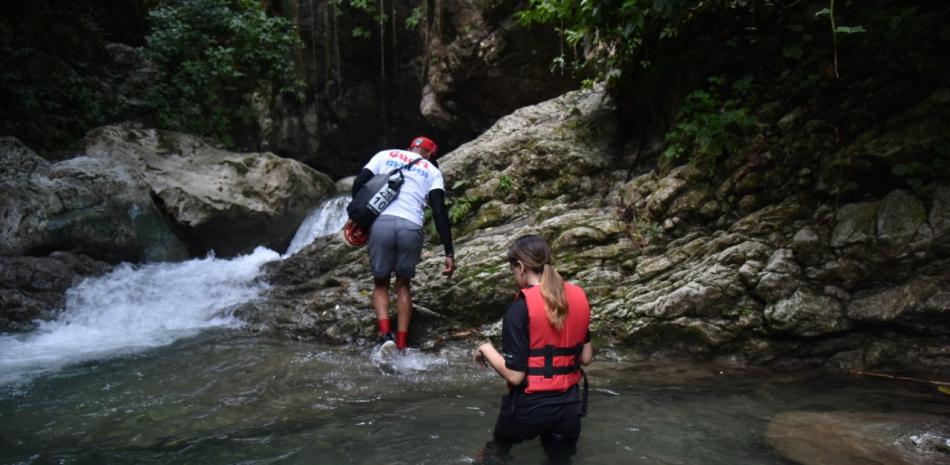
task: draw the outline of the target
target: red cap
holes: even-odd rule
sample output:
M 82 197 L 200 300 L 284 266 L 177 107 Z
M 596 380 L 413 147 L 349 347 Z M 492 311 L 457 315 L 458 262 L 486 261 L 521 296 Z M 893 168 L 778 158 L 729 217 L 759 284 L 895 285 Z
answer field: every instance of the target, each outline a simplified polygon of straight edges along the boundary
M 420 136 L 413 139 L 409 147 L 411 149 L 416 147 L 420 147 L 427 150 L 433 155 L 437 153 L 438 147 L 436 143 L 432 140 L 424 136 Z
M 344 237 L 348 244 L 352 246 L 357 247 L 364 245 L 368 240 L 368 235 L 355 223 L 349 220 L 344 227 L 343 231 Z

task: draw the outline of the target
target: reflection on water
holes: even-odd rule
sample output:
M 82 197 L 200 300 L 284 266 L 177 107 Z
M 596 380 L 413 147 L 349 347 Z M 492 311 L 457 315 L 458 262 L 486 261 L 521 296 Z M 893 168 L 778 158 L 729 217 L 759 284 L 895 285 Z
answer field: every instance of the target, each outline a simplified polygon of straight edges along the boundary
M 384 374 L 371 360 L 369 347 L 334 347 L 248 336 L 237 330 L 214 330 L 149 352 L 71 366 L 24 384 L 6 386 L 0 394 L 0 463 L 199 463 L 203 464 L 266 463 L 295 464 L 470 464 L 490 436 L 504 386 L 494 373 L 473 367 L 467 348 L 448 348 L 438 353 L 413 352 L 394 360 L 395 374 Z M 651 366 L 628 362 L 596 362 L 589 371 L 592 385 L 590 416 L 586 419 L 574 464 L 788 464 L 765 447 L 763 437 L 770 415 L 789 410 L 917 411 L 950 414 L 946 399 L 926 386 L 877 379 L 756 374 L 685 365 Z M 512 464 L 540 464 L 544 460 L 538 442 L 515 446 Z

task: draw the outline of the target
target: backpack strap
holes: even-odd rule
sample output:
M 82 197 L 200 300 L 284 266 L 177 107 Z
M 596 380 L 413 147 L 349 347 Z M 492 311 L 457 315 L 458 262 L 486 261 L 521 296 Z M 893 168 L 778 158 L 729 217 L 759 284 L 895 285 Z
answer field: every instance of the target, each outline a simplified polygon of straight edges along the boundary
M 418 158 L 408 163 L 402 167 L 394 170 L 390 171 L 390 175 L 397 173 L 395 172 L 400 172 L 404 170 L 407 170 L 413 166 L 417 163 L 423 160 L 424 157 L 420 155 Z

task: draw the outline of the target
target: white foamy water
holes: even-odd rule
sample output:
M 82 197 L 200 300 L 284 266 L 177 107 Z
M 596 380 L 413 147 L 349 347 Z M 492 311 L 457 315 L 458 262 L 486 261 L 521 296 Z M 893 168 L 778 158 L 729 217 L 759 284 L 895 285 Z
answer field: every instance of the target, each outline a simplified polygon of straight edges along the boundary
M 85 280 L 67 292 L 66 308 L 58 320 L 41 323 L 37 330 L 27 334 L 0 336 L 0 385 L 24 380 L 59 369 L 70 364 L 165 345 L 206 328 L 237 326 L 241 323 L 229 313 L 228 307 L 254 299 L 265 286 L 254 281 L 262 264 L 280 258 L 276 252 L 260 247 L 251 254 L 227 260 L 213 258 L 195 259 L 180 263 L 163 263 L 138 266 L 122 264 L 105 276 Z
M 344 226 L 348 218 L 345 209 L 350 200 L 350 196 L 346 195 L 324 199 L 308 216 L 298 229 L 284 256 L 289 256 L 313 242 L 315 238 L 338 233 Z
M 57 320 L 41 322 L 36 330 L 26 334 L 0 335 L 0 385 L 15 383 L 58 370 L 68 365 L 165 345 L 208 328 L 237 326 L 241 323 L 228 311 L 232 306 L 255 299 L 266 286 L 255 281 L 263 263 L 282 258 L 275 252 L 260 246 L 251 254 L 230 259 L 203 258 L 177 263 L 137 265 L 121 264 L 105 276 L 88 279 L 67 291 L 65 309 Z M 317 237 L 338 232 L 346 221 L 345 205 L 350 201 L 348 195 L 325 200 L 307 218 L 297 231 L 287 256 L 309 244 Z

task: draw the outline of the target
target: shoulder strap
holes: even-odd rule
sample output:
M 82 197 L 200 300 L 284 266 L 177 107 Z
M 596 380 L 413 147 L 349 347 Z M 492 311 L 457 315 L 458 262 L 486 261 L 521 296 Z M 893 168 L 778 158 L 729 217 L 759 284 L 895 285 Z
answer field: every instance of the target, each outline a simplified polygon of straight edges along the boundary
M 410 162 L 399 168 L 394 169 L 390 171 L 389 172 L 390 177 L 391 176 L 397 173 L 401 173 L 403 170 L 407 170 L 417 163 L 421 161 L 424 157 L 420 156 L 418 158 Z
M 411 162 L 400 168 L 400 170 L 406 170 L 410 168 L 417 163 L 421 161 L 424 157 L 420 156 Z

